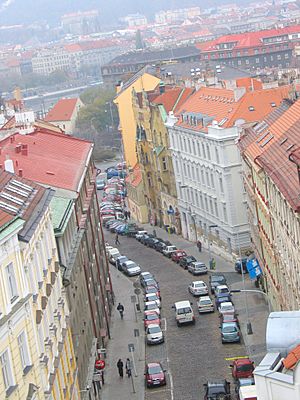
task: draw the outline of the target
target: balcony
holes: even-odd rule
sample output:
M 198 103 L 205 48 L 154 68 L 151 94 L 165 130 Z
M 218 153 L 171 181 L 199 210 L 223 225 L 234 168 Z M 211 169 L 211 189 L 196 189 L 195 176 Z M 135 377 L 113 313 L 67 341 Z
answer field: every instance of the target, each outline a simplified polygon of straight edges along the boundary
M 72 277 L 72 272 L 73 268 L 76 258 L 81 242 L 82 239 L 85 232 L 85 229 L 79 229 L 76 233 L 75 239 L 69 253 L 69 257 L 67 261 L 67 265 L 62 270 L 62 276 L 63 284 L 65 287 L 69 285 L 71 281 Z

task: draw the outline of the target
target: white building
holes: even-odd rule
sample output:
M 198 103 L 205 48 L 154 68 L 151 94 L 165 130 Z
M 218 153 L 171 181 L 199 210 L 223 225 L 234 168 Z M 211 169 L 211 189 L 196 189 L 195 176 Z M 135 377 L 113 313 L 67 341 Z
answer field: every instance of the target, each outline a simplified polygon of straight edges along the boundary
M 247 249 L 250 245 L 250 237 L 246 214 L 246 205 L 244 201 L 244 191 L 242 182 L 240 157 L 235 143 L 238 136 L 238 127 L 223 129 L 217 125 L 208 127 L 208 133 L 196 132 L 191 129 L 174 126 L 175 118 L 169 118 L 167 124 L 169 131 L 171 148 L 173 155 L 173 163 L 178 196 L 178 204 L 181 215 L 183 237 L 196 241 L 196 229 L 198 239 L 202 236 L 206 237 L 210 233 L 225 244 L 230 252 L 238 250 L 238 244 Z

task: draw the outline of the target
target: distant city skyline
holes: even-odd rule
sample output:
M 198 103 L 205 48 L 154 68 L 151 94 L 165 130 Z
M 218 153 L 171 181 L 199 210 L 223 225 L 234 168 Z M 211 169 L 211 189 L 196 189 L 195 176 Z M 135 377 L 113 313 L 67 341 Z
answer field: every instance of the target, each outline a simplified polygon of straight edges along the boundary
M 203 8 L 216 7 L 223 4 L 232 3 L 230 0 L 222 0 L 205 2 L 200 0 L 154 0 L 150 2 L 145 2 L 141 0 L 112 0 L 109 2 L 102 0 L 66 0 L 62 2 L 57 0 L 45 0 L 38 2 L 35 0 L 0 0 L 0 25 L 28 24 L 40 21 L 46 21 L 52 25 L 56 25 L 60 22 L 60 18 L 63 14 L 94 9 L 100 10 L 100 20 L 107 25 L 110 20 L 112 24 L 117 22 L 119 18 L 128 14 L 138 12 L 144 14 L 149 18 L 152 18 L 156 12 L 165 9 L 171 9 L 198 6 Z M 31 13 L 34 8 L 35 12 Z

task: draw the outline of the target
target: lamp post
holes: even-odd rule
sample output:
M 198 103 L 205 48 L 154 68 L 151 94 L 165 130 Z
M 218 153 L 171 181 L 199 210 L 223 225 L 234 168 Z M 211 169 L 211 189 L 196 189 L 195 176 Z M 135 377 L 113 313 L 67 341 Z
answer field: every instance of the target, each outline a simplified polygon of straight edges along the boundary
M 243 267 L 241 251 L 240 240 L 239 229 L 237 232 L 238 245 L 240 262 L 241 266 L 242 279 L 243 291 L 245 294 L 245 299 L 244 297 L 246 311 L 247 321 L 247 331 L 248 335 L 254 334 L 253 333 L 252 326 L 250 321 L 249 318 L 249 311 L 248 304 L 247 291 L 245 287 L 245 278 L 244 267 Z
M 208 239 L 208 243 L 209 257 L 209 266 L 211 270 L 212 268 L 212 262 L 211 251 L 211 247 L 210 238 L 211 228 L 216 228 L 219 226 L 215 224 L 212 225 L 209 225 Z
M 195 240 L 197 244 L 198 239 L 197 234 L 196 223 L 195 219 L 196 215 L 195 213 L 192 213 L 190 214 L 193 221 L 193 227 L 195 234 Z
M 255 293 L 264 295 L 267 300 L 268 306 L 268 310 L 270 314 L 271 312 L 271 306 L 270 301 L 268 295 L 264 292 L 260 290 L 252 289 L 234 289 L 229 292 L 233 293 L 237 293 L 244 292 Z

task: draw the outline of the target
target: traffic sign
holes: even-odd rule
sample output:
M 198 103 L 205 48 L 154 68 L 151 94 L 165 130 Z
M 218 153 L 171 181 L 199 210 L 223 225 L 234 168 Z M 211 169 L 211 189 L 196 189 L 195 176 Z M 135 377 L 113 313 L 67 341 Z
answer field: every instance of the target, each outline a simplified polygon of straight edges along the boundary
M 136 282 L 133 282 L 133 286 L 136 288 L 139 288 L 140 286 L 139 282 L 138 281 L 134 281 Z
M 142 292 L 141 291 L 139 288 L 136 288 L 134 291 L 135 294 L 138 295 Z
M 134 329 L 134 337 L 139 337 L 139 329 Z
M 96 360 L 95 363 L 95 369 L 100 370 L 104 369 L 105 367 L 105 361 L 101 359 L 102 360 Z

